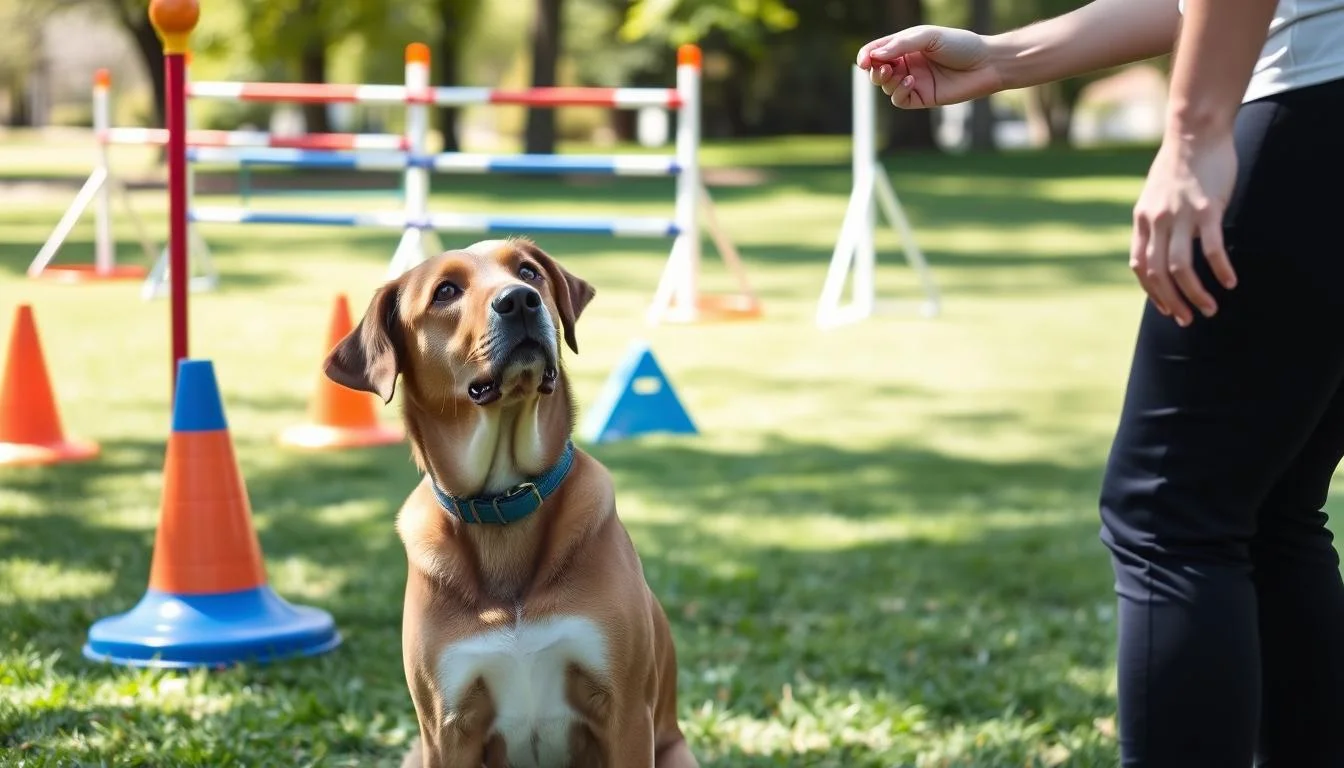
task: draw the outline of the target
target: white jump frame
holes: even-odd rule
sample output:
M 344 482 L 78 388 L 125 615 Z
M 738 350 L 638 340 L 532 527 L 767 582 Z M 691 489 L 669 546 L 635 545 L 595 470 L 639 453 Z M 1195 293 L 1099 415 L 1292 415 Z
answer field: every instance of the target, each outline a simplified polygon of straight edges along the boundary
M 876 89 L 866 71 L 852 66 L 852 188 L 846 211 L 817 307 L 815 321 L 819 328 L 830 329 L 866 320 L 879 310 L 875 282 L 876 253 L 875 240 L 876 208 L 880 206 L 887 222 L 900 238 L 906 260 L 919 277 L 924 299 L 919 304 L 919 313 L 926 317 L 935 317 L 941 312 L 941 300 L 932 274 L 885 168 L 878 160 L 876 148 Z M 842 304 L 846 280 L 852 275 L 852 299 Z

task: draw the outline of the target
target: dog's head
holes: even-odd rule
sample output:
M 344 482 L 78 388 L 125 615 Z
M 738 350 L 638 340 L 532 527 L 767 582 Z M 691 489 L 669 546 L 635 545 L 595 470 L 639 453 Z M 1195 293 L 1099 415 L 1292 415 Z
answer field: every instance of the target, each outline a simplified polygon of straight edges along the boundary
M 577 353 L 575 323 L 594 294 L 593 286 L 568 272 L 538 246 L 526 239 L 480 241 L 462 250 L 448 251 L 413 268 L 378 290 L 358 326 L 331 351 L 324 364 L 327 376 L 346 387 L 375 393 L 386 402 L 393 397 L 398 374 L 403 374 L 419 400 L 441 406 L 452 400 L 463 400 L 480 407 L 513 403 L 554 392 L 560 371 L 560 338 Z

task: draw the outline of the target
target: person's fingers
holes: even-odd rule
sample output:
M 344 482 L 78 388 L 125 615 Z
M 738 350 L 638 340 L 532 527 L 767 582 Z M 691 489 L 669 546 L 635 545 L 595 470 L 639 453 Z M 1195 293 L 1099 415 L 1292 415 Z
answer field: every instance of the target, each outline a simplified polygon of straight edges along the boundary
M 1152 288 L 1147 276 L 1147 252 L 1148 240 L 1151 235 L 1147 220 L 1136 215 L 1131 240 L 1129 267 L 1157 310 L 1165 316 L 1170 316 L 1170 310 L 1159 299 Z
M 1167 262 L 1168 272 L 1179 291 L 1206 317 L 1211 317 L 1217 312 L 1217 305 L 1212 295 L 1206 290 L 1194 268 L 1193 261 L 1193 240 L 1195 224 L 1189 211 L 1180 213 L 1173 221 L 1168 245 Z
M 883 79 L 880 85 L 884 93 L 890 98 L 906 77 L 911 74 L 906 57 L 901 57 L 895 62 L 888 64 L 883 64 L 878 67 L 884 71 Z
M 1225 248 L 1222 226 L 1224 213 L 1223 205 L 1216 201 L 1211 201 L 1196 208 L 1198 233 L 1204 257 L 1208 263 L 1214 276 L 1224 288 L 1230 290 L 1236 287 L 1237 278 Z
M 917 93 L 913 87 L 915 79 L 913 75 L 906 75 L 903 79 L 899 80 L 889 94 L 891 103 L 898 108 L 916 108 L 925 106 L 923 98 Z
M 892 69 L 891 79 L 898 82 L 912 73 L 908 57 L 902 56 L 895 61 L 891 63 Z
M 869 76 L 870 82 L 874 85 L 882 87 L 885 93 L 888 82 L 894 74 L 893 67 L 889 64 L 881 63 L 869 69 Z
M 1191 323 L 1190 309 L 1179 297 L 1168 270 L 1168 250 L 1172 221 L 1171 213 L 1165 211 L 1160 211 L 1152 215 L 1144 214 L 1149 220 L 1149 236 L 1147 240 L 1145 256 L 1145 274 L 1150 292 L 1158 302 L 1167 308 L 1178 324 L 1184 327 Z
M 889 62 L 910 53 L 927 51 L 938 47 L 942 32 L 936 27 L 925 25 L 901 31 L 888 37 L 881 45 L 875 46 L 868 51 L 868 58 Z
M 874 49 L 884 46 L 894 35 L 887 35 L 868 42 L 861 47 L 856 56 L 856 64 L 861 68 L 866 69 L 870 69 L 874 63 L 872 60 L 871 54 Z

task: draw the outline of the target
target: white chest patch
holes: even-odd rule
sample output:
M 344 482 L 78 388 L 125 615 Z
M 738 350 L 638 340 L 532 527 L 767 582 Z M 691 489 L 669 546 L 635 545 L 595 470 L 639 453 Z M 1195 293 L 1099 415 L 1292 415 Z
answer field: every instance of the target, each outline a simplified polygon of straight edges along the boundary
M 588 618 L 576 616 L 556 616 L 477 634 L 446 647 L 438 659 L 438 679 L 449 718 L 455 717 L 463 694 L 479 679 L 484 681 L 496 709 L 494 728 L 506 741 L 509 764 L 514 768 L 548 768 L 568 765 L 571 728 L 575 714 L 566 699 L 566 672 L 570 664 L 576 664 L 595 677 L 604 678 L 608 671 L 605 639 L 598 625 Z

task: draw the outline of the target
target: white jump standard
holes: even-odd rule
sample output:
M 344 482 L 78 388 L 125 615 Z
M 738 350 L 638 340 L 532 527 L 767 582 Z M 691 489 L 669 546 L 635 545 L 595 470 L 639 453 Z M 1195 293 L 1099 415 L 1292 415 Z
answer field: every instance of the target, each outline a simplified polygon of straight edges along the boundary
M 922 253 L 885 169 L 877 159 L 875 132 L 875 90 L 866 71 L 852 66 L 853 127 L 852 168 L 853 184 L 849 202 L 816 311 L 816 325 L 822 328 L 833 328 L 867 319 L 877 310 L 875 279 L 875 206 L 879 204 L 888 222 L 900 237 L 906 260 L 918 275 L 924 295 L 919 311 L 926 317 L 936 316 L 940 311 L 940 297 L 931 272 Z M 841 303 L 847 278 L 852 270 L 852 301 L 846 305 Z

